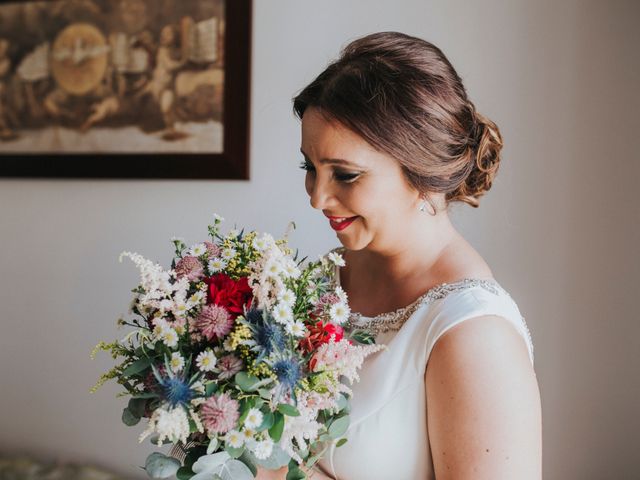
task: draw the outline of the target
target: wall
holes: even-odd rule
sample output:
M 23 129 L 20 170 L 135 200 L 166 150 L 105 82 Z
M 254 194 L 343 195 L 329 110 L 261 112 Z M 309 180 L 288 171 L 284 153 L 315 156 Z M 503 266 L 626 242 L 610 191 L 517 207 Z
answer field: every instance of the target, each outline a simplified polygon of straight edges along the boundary
M 291 113 L 291 97 L 323 68 L 348 40 L 373 31 L 397 30 L 424 37 L 442 48 L 462 76 L 477 108 L 499 124 L 506 142 L 503 163 L 495 185 L 478 209 L 460 205 L 452 210 L 453 221 L 490 263 L 498 280 L 513 294 L 530 326 L 536 349 L 536 365 L 543 401 L 545 480 L 637 479 L 636 447 L 640 442 L 639 328 L 635 302 L 638 291 L 640 220 L 634 189 L 640 173 L 635 141 L 639 106 L 638 5 L 632 1 L 517 1 L 405 0 L 392 5 L 382 0 L 339 1 L 255 0 L 254 20 L 251 137 L 251 181 L 0 180 L 0 320 L 0 452 L 29 452 L 40 457 L 94 462 L 133 478 L 145 478 L 139 468 L 152 445 L 135 443 L 140 427 L 129 429 L 118 422 L 123 401 L 112 398 L 119 389 L 109 384 L 93 396 L 87 392 L 110 362 L 104 355 L 91 362 L 87 355 L 98 340 L 116 337 L 115 319 L 125 311 L 138 274 L 132 264 L 116 262 L 122 250 L 137 251 L 164 263 L 170 259 L 169 237 L 180 234 L 193 242 L 203 239 L 213 211 L 240 225 L 281 234 L 290 219 L 299 225 L 291 242 L 313 257 L 338 243 L 321 214 L 311 209 L 303 187 L 303 173 L 299 168 L 299 125 Z

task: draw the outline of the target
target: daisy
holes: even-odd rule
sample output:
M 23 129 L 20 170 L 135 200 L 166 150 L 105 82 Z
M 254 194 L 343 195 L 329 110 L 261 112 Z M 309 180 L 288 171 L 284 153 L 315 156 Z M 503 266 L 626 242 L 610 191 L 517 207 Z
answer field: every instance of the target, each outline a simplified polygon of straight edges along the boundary
M 203 242 L 198 244 L 194 245 L 189 249 L 188 253 L 193 256 L 196 257 L 202 256 L 207 250 L 206 246 Z
M 225 440 L 226 444 L 234 448 L 239 448 L 243 446 L 244 442 L 244 437 L 239 431 L 235 430 L 230 430 L 225 436 Z
M 234 258 L 236 254 L 237 253 L 235 249 L 231 248 L 226 248 L 221 252 L 221 257 L 226 260 L 230 260 Z
M 281 265 L 278 262 L 271 260 L 269 261 L 268 261 L 264 268 L 264 272 L 267 277 L 276 277 L 282 273 L 283 269 Z
M 177 372 L 181 371 L 184 367 L 185 362 L 183 357 L 177 352 L 173 352 L 169 363 L 172 371 Z
M 328 257 L 329 261 L 330 261 L 336 265 L 341 267 L 345 266 L 345 262 L 343 258 L 340 254 L 333 252 L 332 252 L 328 254 Z
M 223 259 L 219 258 L 214 258 L 208 262 L 208 268 L 210 273 L 215 273 L 222 270 L 226 267 L 227 263 L 227 261 Z
M 255 408 L 251 408 L 248 412 L 246 419 L 245 417 L 244 425 L 249 429 L 256 429 L 262 424 L 263 420 L 263 414 L 259 409 Z
M 290 306 L 282 303 L 278 303 L 271 313 L 276 322 L 280 323 L 285 325 L 293 320 L 293 313 Z
M 271 454 L 273 450 L 273 445 L 274 445 L 273 441 L 269 438 L 256 442 L 252 449 L 254 454 L 258 459 L 263 460 L 267 459 Z
M 295 304 L 296 298 L 296 297 L 293 291 L 289 289 L 286 289 L 277 297 L 279 301 L 280 302 L 291 307 Z
M 160 338 L 161 340 L 167 347 L 172 348 L 176 346 L 178 342 L 178 336 L 175 330 L 171 328 L 167 328 L 162 331 Z
M 209 371 L 213 371 L 216 365 L 217 360 L 213 352 L 209 348 L 199 354 L 196 358 L 196 364 L 198 368 L 202 371 L 208 372 Z
M 305 335 L 306 329 L 304 325 L 301 321 L 297 320 L 284 325 L 287 332 L 295 337 L 301 337 Z
M 350 314 L 350 310 L 348 306 L 341 302 L 335 304 L 331 306 L 330 311 L 330 316 L 332 321 L 337 324 L 342 324 L 348 319 Z

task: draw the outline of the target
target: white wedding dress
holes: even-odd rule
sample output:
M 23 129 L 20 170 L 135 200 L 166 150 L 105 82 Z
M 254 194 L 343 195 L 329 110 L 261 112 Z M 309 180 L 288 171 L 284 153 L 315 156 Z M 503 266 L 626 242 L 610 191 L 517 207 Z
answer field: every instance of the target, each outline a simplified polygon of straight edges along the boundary
M 437 340 L 449 329 L 467 319 L 484 315 L 498 315 L 510 321 L 525 340 L 533 365 L 533 347 L 528 328 L 515 302 L 495 280 L 467 279 L 461 281 L 435 286 L 410 305 L 397 311 L 371 318 L 353 313 L 349 325 L 363 325 L 376 331 L 376 343 L 386 344 L 388 349 L 373 354 L 366 359 L 360 374 L 361 379 L 352 386 L 351 423 L 346 435 L 347 443 L 338 448 L 332 446 L 318 463 L 319 468 L 337 480 L 431 480 L 435 478 L 428 436 L 424 377 L 428 358 Z M 335 267 L 334 281 L 340 285 L 339 267 Z M 332 250 L 342 254 L 343 247 Z

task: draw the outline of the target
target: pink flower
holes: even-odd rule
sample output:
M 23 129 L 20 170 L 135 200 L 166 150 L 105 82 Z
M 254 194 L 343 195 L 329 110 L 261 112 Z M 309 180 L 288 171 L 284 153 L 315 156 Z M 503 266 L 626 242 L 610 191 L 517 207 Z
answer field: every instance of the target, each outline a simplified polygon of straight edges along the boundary
M 210 341 L 216 338 L 220 339 L 229 333 L 233 327 L 234 320 L 225 308 L 214 304 L 210 304 L 204 306 L 200 314 L 196 320 L 196 328 Z
M 227 379 L 233 377 L 237 373 L 242 370 L 243 366 L 243 361 L 239 358 L 232 354 L 229 354 L 224 356 L 219 359 L 216 365 L 220 372 L 218 376 L 221 379 Z
M 196 281 L 204 276 L 204 272 L 203 265 L 197 257 L 191 256 L 185 256 L 179 260 L 175 267 L 175 271 L 178 277 L 186 277 L 190 281 Z
M 230 397 L 226 392 L 220 395 L 214 395 L 206 400 L 202 405 L 200 411 L 200 416 L 205 427 L 208 433 L 212 434 L 221 433 L 225 433 L 234 429 L 239 418 L 239 403 Z
M 219 247 L 215 244 L 211 242 L 205 241 L 204 243 L 210 259 L 214 257 L 216 257 L 220 255 L 221 251 L 220 247 Z
M 340 302 L 340 298 L 334 293 L 325 293 L 318 299 L 315 305 L 314 314 L 317 315 L 321 315 L 323 312 L 325 307 L 335 304 Z

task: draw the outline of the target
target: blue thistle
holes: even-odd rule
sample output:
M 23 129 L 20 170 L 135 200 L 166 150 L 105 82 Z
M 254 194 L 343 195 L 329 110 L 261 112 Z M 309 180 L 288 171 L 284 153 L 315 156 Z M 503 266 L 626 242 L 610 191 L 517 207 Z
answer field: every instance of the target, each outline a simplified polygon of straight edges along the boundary
M 193 399 L 194 393 L 190 385 L 181 378 L 177 377 L 173 378 L 169 377 L 163 379 L 160 383 L 162 390 L 162 396 L 173 408 L 179 404 L 186 405 Z
M 255 343 L 253 349 L 257 351 L 258 355 L 256 359 L 257 362 L 261 361 L 265 356 L 269 356 L 274 352 L 278 352 L 284 350 L 286 345 L 283 331 L 273 320 L 269 321 L 264 319 L 263 312 L 261 309 L 252 309 L 247 313 L 246 320 L 247 324 L 252 332 Z
M 301 377 L 301 369 L 299 364 L 295 358 L 285 358 L 277 361 L 273 364 L 272 368 L 278 379 L 285 389 L 291 389 L 296 386 Z

